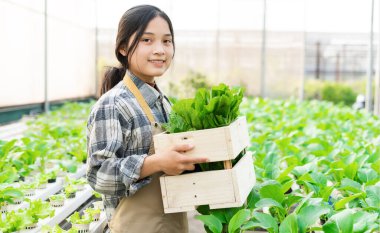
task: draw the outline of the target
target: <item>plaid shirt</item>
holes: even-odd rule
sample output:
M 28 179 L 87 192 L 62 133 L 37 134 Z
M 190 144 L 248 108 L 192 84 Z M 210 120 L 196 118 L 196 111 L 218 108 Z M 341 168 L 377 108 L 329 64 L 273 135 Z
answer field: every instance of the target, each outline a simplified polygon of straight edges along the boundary
M 132 93 L 125 85 L 123 80 L 113 88 L 102 96 L 93 107 L 87 125 L 87 151 L 88 155 L 87 170 L 87 178 L 88 182 L 93 189 L 102 194 L 108 220 L 110 220 L 114 211 L 122 197 L 134 195 L 141 188 L 150 183 L 152 177 L 147 177 L 143 179 L 139 180 L 141 168 L 145 158 L 149 150 L 152 140 L 152 134 L 150 122 Z M 130 75 L 150 108 L 157 122 L 167 122 L 171 107 L 169 101 L 159 90 L 152 87 L 133 75 Z

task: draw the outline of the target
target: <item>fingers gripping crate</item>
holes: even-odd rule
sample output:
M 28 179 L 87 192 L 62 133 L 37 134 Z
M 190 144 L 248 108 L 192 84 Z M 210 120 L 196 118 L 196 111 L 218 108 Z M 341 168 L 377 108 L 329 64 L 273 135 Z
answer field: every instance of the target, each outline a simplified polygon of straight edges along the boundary
M 196 157 L 205 157 L 209 158 L 210 162 L 225 161 L 225 170 L 198 172 L 175 176 L 165 176 L 160 177 L 161 191 L 165 213 L 181 212 L 194 210 L 198 205 L 209 205 L 211 209 L 237 207 L 243 204 L 255 183 L 255 176 L 252 157 L 252 153 L 246 153 L 233 168 L 228 167 L 232 159 L 234 158 L 249 145 L 249 136 L 245 117 L 239 117 L 236 121 L 225 127 L 171 134 L 160 134 L 155 136 L 154 141 L 156 152 L 167 148 L 175 144 L 190 143 L 196 147 L 192 150 L 185 153 L 189 156 Z

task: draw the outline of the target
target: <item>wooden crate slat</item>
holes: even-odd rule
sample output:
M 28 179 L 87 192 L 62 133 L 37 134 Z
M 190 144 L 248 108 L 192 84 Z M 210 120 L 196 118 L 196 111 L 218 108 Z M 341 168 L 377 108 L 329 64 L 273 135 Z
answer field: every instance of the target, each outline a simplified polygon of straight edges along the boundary
M 162 150 L 169 148 L 174 145 L 183 144 L 191 144 L 195 146 L 195 148 L 185 154 L 189 156 L 196 157 L 207 156 L 211 162 L 224 160 L 226 152 L 228 150 L 228 146 L 225 142 L 224 137 L 219 136 L 224 134 L 224 128 L 217 128 L 215 129 L 205 130 L 206 132 L 191 131 L 182 133 L 168 134 L 162 133 L 164 134 L 155 135 L 154 138 L 155 151 L 158 153 Z M 210 145 L 214 145 L 211 148 Z
M 163 206 L 165 210 L 166 209 L 168 208 L 168 198 L 166 185 L 165 178 L 166 175 L 164 175 L 160 177 L 160 185 L 163 202 Z
M 210 204 L 210 209 L 229 208 L 234 207 L 238 207 L 242 206 L 248 196 L 254 185 L 256 180 L 253 165 L 252 152 L 248 152 L 234 167 L 232 171 L 235 200 L 234 202 L 225 203 L 217 204 L 219 203 L 214 204 Z
M 195 211 L 197 207 L 198 206 L 185 206 L 181 207 L 169 208 L 164 209 L 164 211 L 166 214 L 171 213 L 186 212 Z
M 232 169 L 232 161 L 231 160 L 228 160 L 224 161 L 224 169 Z
M 216 204 L 212 204 L 208 205 L 210 206 L 210 209 L 215 209 L 228 208 L 239 207 L 243 205 L 239 203 L 241 202 L 238 202 L 234 201 L 236 202 L 224 203 Z
M 154 136 L 154 145 L 156 153 L 157 153 L 178 144 L 193 144 L 195 148 L 185 153 L 189 156 L 196 157 L 206 157 L 211 162 L 230 160 L 234 159 L 241 151 L 249 145 L 249 139 L 248 130 L 245 117 L 240 117 L 228 126 L 210 129 L 191 131 L 180 133 L 175 133 L 171 134 L 163 133 Z
M 244 117 L 239 117 L 237 121 L 233 122 L 235 123 L 234 127 L 230 127 L 229 133 L 231 141 L 232 148 L 231 155 L 235 155 L 229 159 L 233 160 L 242 150 L 250 145 L 250 139 L 247 125 L 246 118 Z
M 245 156 L 234 166 L 233 173 L 235 177 L 234 180 L 236 183 L 238 192 L 236 193 L 240 195 L 237 196 L 237 201 L 241 203 L 241 205 L 244 203 L 248 195 L 252 189 L 255 184 L 256 180 L 256 178 L 254 170 L 252 154 L 251 152 L 247 152 Z
M 219 203 L 230 202 L 236 199 L 233 192 L 232 175 L 232 170 L 223 170 L 221 171 L 216 171 L 202 172 L 177 176 L 164 176 L 168 206 L 169 208 L 183 206 L 205 205 L 211 202 Z M 211 188 L 213 191 L 209 192 Z
M 235 158 L 235 154 L 233 154 L 233 146 L 234 148 L 233 142 L 231 136 L 232 136 L 231 133 L 232 130 L 231 129 L 236 127 L 237 126 L 237 122 L 241 119 L 238 119 L 229 126 L 227 127 L 223 127 L 224 129 L 224 133 L 225 139 L 224 143 L 225 143 L 227 147 L 227 151 L 226 157 L 222 160 L 225 161 L 229 161 Z M 229 165 L 227 164 L 225 163 L 225 165 Z M 232 164 L 231 165 L 232 167 Z
M 174 176 L 164 176 L 160 177 L 161 189 L 164 205 L 165 213 L 170 213 L 194 210 L 198 205 L 210 205 L 210 209 L 237 207 L 242 205 L 245 201 L 248 195 L 255 183 L 255 179 L 252 155 L 251 153 L 247 153 L 232 169 L 202 172 L 198 172 L 189 174 Z

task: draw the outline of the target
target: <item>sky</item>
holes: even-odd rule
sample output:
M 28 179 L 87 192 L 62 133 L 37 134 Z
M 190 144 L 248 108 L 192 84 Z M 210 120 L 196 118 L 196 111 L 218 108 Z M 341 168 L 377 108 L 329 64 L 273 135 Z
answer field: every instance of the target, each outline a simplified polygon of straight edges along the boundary
M 98 25 L 102 28 L 116 28 L 121 15 L 129 8 L 135 5 L 144 4 L 152 4 L 158 6 L 168 14 L 172 21 L 175 29 L 180 30 L 206 30 L 225 29 L 248 30 L 256 29 L 261 30 L 263 23 L 263 5 L 264 0 L 191 0 L 132 0 L 128 1 L 122 0 L 98 0 Z M 266 8 L 267 15 L 266 26 L 268 30 L 275 31 L 298 31 L 321 32 L 369 32 L 370 28 L 371 12 L 371 0 L 267 0 Z M 379 16 L 380 8 L 379 4 L 380 0 L 375 0 L 375 11 L 374 26 L 375 32 L 379 32 Z

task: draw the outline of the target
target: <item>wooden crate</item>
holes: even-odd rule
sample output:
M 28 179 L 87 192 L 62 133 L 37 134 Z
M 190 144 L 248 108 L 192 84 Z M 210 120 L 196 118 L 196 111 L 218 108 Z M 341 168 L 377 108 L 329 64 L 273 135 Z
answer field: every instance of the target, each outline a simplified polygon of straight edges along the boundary
M 165 176 L 160 177 L 161 193 L 162 193 L 163 203 L 165 213 L 170 213 L 190 211 L 195 210 L 200 205 L 209 205 L 211 209 L 237 207 L 242 206 L 253 187 L 256 181 L 253 164 L 252 153 L 246 153 L 235 166 L 231 169 L 213 171 L 199 172 L 175 176 Z
M 249 145 L 249 137 L 246 118 L 243 116 L 238 118 L 228 126 L 210 129 L 201 130 L 170 134 L 164 133 L 158 134 L 153 137 L 154 142 L 154 146 L 156 153 L 169 148 L 174 145 L 183 144 L 191 144 L 195 146 L 191 151 L 186 152 L 187 155 L 195 157 L 204 157 L 209 158 L 210 162 L 230 160 L 234 159 L 241 151 Z

